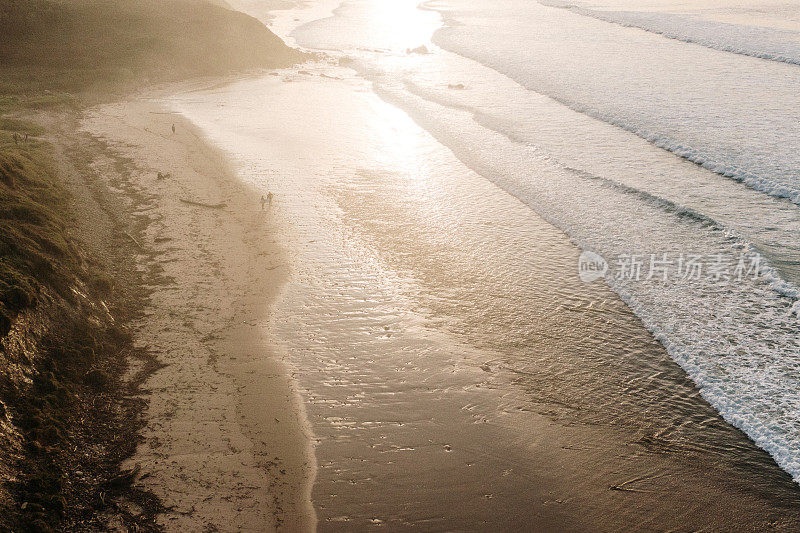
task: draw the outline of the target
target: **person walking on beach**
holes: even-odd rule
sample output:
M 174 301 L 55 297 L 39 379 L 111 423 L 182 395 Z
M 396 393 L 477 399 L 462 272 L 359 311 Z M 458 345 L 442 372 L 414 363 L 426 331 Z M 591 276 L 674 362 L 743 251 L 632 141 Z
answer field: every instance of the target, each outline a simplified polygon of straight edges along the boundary
M 175 134 L 176 130 L 175 124 L 173 123 L 171 127 L 172 133 Z
M 269 192 L 265 198 L 262 194 L 261 199 L 261 208 L 263 211 L 266 204 L 270 204 L 271 206 L 271 202 L 273 197 L 273 193 Z

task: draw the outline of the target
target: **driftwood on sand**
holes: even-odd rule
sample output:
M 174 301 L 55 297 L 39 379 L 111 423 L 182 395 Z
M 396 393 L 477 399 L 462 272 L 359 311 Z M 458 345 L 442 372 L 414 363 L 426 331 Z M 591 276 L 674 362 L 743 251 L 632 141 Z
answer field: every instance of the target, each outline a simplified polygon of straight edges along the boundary
M 128 232 L 124 232 L 124 233 L 130 240 L 136 244 L 139 249 L 144 249 L 142 245 L 140 244 L 138 240 L 129 233 Z
M 182 198 L 179 198 L 180 201 L 187 204 L 215 209 L 221 209 L 226 207 L 226 203 L 222 202 L 215 204 L 211 204 L 200 202 L 198 202 Z

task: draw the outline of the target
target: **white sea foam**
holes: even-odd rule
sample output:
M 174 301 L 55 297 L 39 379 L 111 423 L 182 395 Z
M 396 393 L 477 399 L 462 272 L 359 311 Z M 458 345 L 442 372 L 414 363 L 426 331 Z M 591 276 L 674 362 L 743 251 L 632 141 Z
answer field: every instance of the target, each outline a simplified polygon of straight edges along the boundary
M 592 9 L 562 2 L 540 1 L 543 5 L 565 9 L 586 16 L 628 27 L 633 27 L 674 39 L 722 51 L 796 65 L 800 65 L 800 33 L 794 31 L 726 23 L 706 20 L 696 15 L 692 15 L 638 11 L 621 11 Z
M 786 295 L 797 296 L 797 288 L 782 279 L 768 266 L 760 279 L 724 284 L 706 280 L 695 283 L 655 284 L 616 280 L 610 272 L 606 280 L 695 382 L 703 395 L 730 423 L 743 430 L 796 479 L 800 480 L 800 398 L 800 352 L 797 345 L 796 303 Z M 407 110 L 417 121 L 469 165 L 536 210 L 548 220 L 565 230 L 582 249 L 596 251 L 610 261 L 621 253 L 643 253 L 677 244 L 708 254 L 725 254 L 732 257 L 743 252 L 749 257 L 756 252 L 724 228 L 700 214 L 644 193 L 588 176 L 576 181 L 574 172 L 555 163 L 529 147 L 509 142 L 504 136 L 485 130 L 466 112 L 453 112 L 389 86 L 378 87 L 381 96 Z
M 409 66 L 389 67 L 363 55 L 353 65 L 375 82 L 379 95 L 402 108 L 472 168 L 527 204 L 548 220 L 565 231 L 582 249 L 598 252 L 610 261 L 622 254 L 645 254 L 676 249 L 732 257 L 742 253 L 751 258 L 760 252 L 734 225 L 752 234 L 753 224 L 723 208 L 724 222 L 696 207 L 690 207 L 650 191 L 564 164 L 536 144 L 544 127 L 533 121 L 521 131 L 520 117 L 510 114 L 497 118 L 504 106 L 502 100 L 488 102 L 486 115 L 474 99 L 487 98 L 496 79 L 484 73 L 470 78 L 465 70 L 438 91 L 432 87 L 421 89 L 409 81 Z M 738 283 L 720 283 L 712 280 L 656 285 L 606 277 L 609 283 L 699 387 L 701 394 L 729 422 L 745 432 L 799 482 L 800 475 L 800 350 L 797 341 L 798 288 L 765 262 L 759 279 L 745 279 Z M 606 99 L 611 113 L 566 98 L 549 80 L 544 80 L 500 45 L 492 45 L 453 12 L 448 13 L 460 36 L 437 39 L 462 53 L 480 60 L 528 87 L 550 88 L 545 93 L 570 108 L 618 127 L 686 159 L 776 197 L 797 199 L 797 190 L 785 174 L 770 172 L 767 152 L 782 156 L 757 114 L 740 116 L 733 124 L 757 123 L 750 135 L 760 135 L 761 153 L 750 154 L 732 149 L 736 143 L 716 145 L 718 139 L 692 127 L 684 116 L 653 115 L 653 103 L 626 101 L 628 95 L 619 94 L 622 105 Z M 696 149 L 659 130 L 685 132 L 688 124 L 690 137 L 708 141 Z M 796 218 L 795 207 L 787 208 L 772 199 L 775 219 Z M 507 98 L 518 98 L 514 89 L 497 84 L 494 89 Z M 745 211 L 751 207 L 744 194 L 729 198 Z M 715 111 L 696 106 L 682 111 L 711 117 Z M 457 81 L 467 89 L 463 91 L 444 90 Z M 766 178 L 748 171 L 747 167 L 764 169 Z M 766 215 L 763 232 L 766 237 L 772 229 Z M 721 140 L 742 141 L 738 133 Z M 729 187 L 718 186 L 718 194 L 728 194 Z M 636 113 L 628 113 L 627 103 L 634 103 Z M 426 80 L 432 76 L 428 70 L 417 77 Z M 468 45 L 464 35 L 479 36 Z M 411 68 L 424 68 L 417 58 Z M 680 166 L 672 179 L 680 179 Z M 520 108 L 509 104 L 510 113 Z M 739 167 L 737 159 L 748 163 Z M 673 98 L 660 92 L 660 98 Z
M 352 50 L 360 73 L 372 80 L 379 95 L 404 110 L 467 165 L 565 231 L 580 248 L 598 253 L 611 263 L 622 254 L 645 254 L 675 251 L 751 258 L 768 248 L 783 265 L 796 263 L 792 250 L 798 249 L 797 208 L 780 197 L 800 204 L 800 172 L 798 85 L 795 66 L 707 49 L 649 33 L 633 31 L 564 10 L 517 0 L 451 0 L 428 3 L 442 13 L 450 25 L 435 36 L 435 42 L 478 63 L 469 65 L 431 47 L 431 55 L 372 54 L 368 51 L 395 45 L 386 36 L 341 30 L 358 26 L 359 7 L 351 4 L 338 9 L 331 20 L 318 22 L 295 33 L 302 45 Z M 798 343 L 798 281 L 768 265 L 760 278 L 727 283 L 706 279 L 684 282 L 646 283 L 606 276 L 607 281 L 697 385 L 706 400 L 770 454 L 800 482 L 800 347 Z M 766 194 L 757 193 L 670 156 L 665 160 L 653 145 Z
M 800 204 L 800 189 L 795 184 L 782 183 L 775 178 L 766 177 L 752 172 L 721 159 L 718 155 L 685 145 L 670 136 L 643 128 L 625 120 L 559 97 L 553 97 L 574 110 L 616 126 L 635 134 L 657 146 L 720 175 L 740 182 L 756 190 L 778 198 L 787 199 L 795 204 Z
M 448 24 L 434 36 L 434 42 L 444 48 L 473 59 L 509 77 L 529 89 L 545 94 L 575 110 L 632 132 L 658 146 L 721 175 L 743 183 L 763 193 L 800 204 L 800 148 L 797 144 L 800 107 L 795 104 L 800 85 L 795 65 L 756 59 L 695 46 L 646 32 L 636 32 L 567 10 L 511 0 L 502 0 L 490 9 L 481 8 L 478 0 L 457 0 L 428 4 L 440 9 Z M 496 31 L 505 35 L 501 41 L 495 38 Z M 646 15 L 667 19 L 672 15 Z M 760 33 L 781 32 L 761 28 Z

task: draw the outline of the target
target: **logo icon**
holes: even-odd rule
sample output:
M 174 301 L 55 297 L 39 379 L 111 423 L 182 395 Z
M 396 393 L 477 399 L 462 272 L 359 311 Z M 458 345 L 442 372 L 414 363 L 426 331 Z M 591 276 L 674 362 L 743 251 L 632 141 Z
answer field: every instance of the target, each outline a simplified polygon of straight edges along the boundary
M 587 283 L 603 278 L 608 270 L 608 264 L 604 258 L 598 254 L 590 251 L 584 251 L 579 255 L 578 266 L 578 273 L 581 280 Z

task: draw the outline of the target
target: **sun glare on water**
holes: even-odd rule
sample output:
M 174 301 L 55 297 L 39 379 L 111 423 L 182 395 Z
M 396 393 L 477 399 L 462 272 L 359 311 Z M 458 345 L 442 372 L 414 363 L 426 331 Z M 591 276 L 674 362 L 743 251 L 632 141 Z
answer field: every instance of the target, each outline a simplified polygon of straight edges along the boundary
M 364 15 L 367 20 L 361 27 L 370 29 L 375 38 L 375 42 L 380 43 L 382 47 L 396 52 L 415 48 L 428 43 L 433 33 L 440 25 L 439 15 L 433 12 L 419 9 L 419 0 L 368 0 L 369 6 Z

